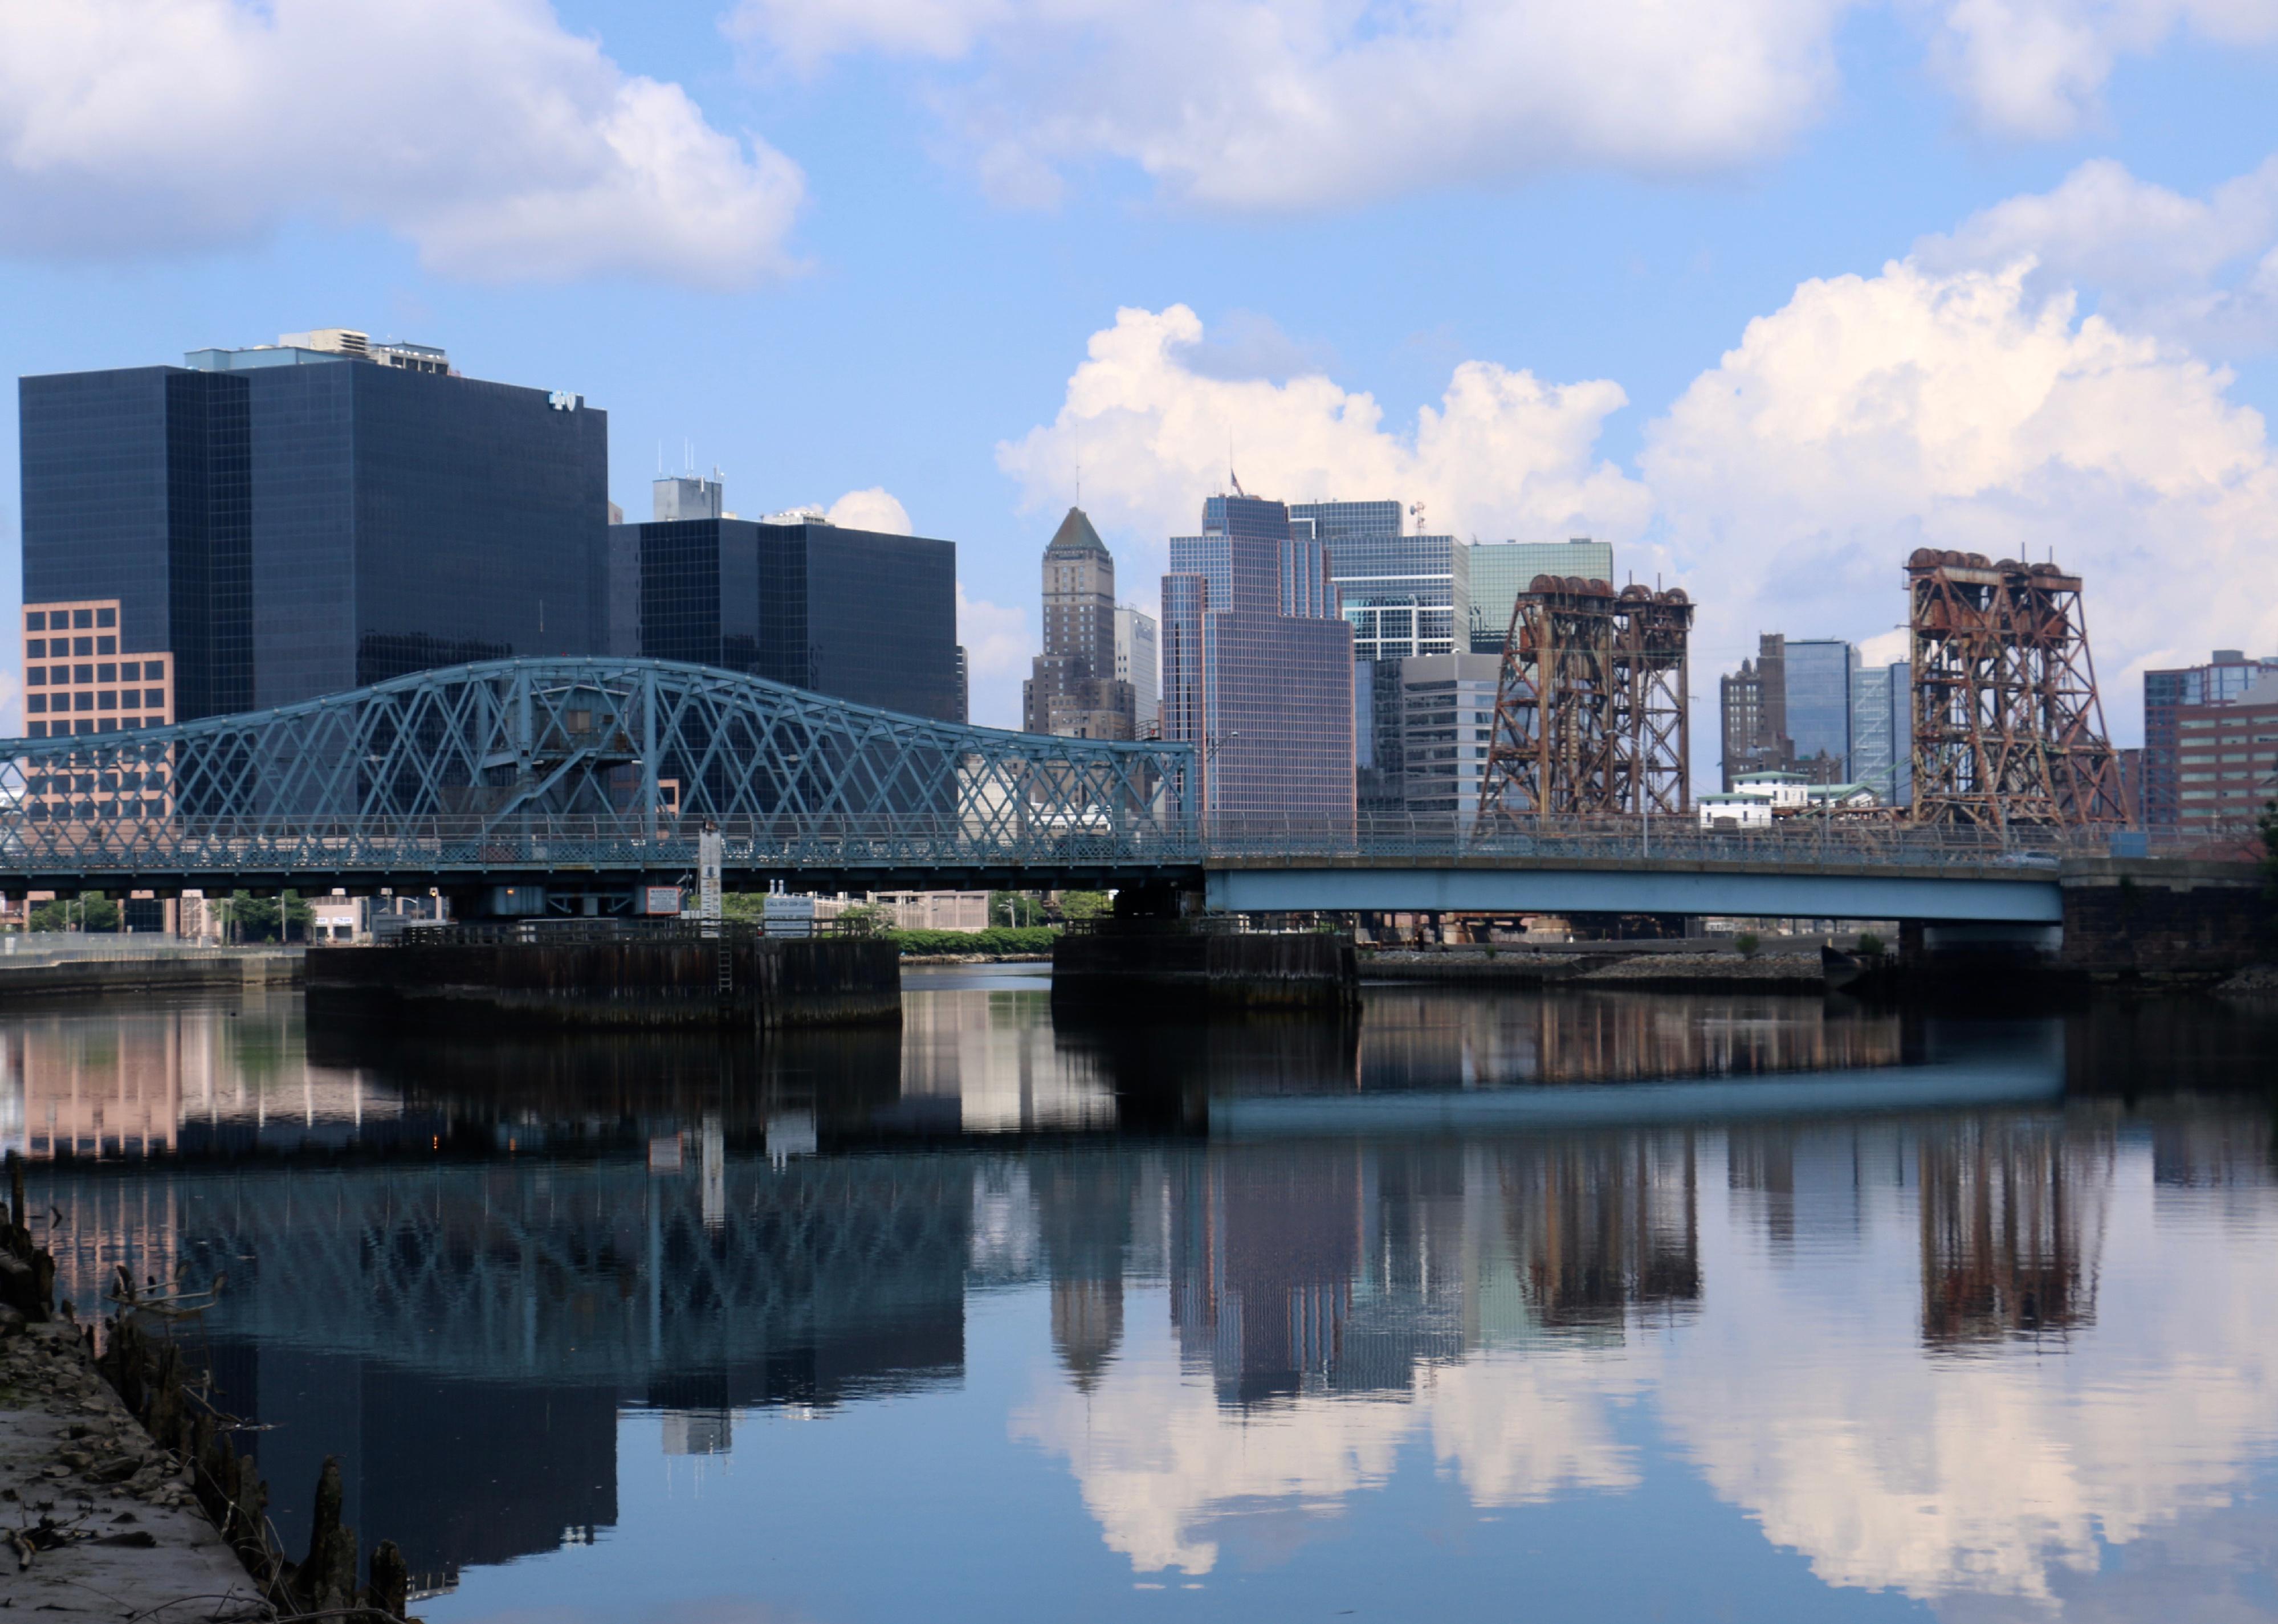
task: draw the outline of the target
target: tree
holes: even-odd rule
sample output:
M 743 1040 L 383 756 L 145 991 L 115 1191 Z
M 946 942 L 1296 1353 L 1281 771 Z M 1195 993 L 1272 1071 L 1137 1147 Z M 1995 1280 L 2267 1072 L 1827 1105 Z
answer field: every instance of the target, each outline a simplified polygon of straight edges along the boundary
M 1062 917 L 1068 920 L 1086 920 L 1104 916 L 1112 911 L 1112 898 L 1107 892 L 1071 890 L 1060 893 L 1059 904 Z
M 237 890 L 225 905 L 234 939 L 240 942 L 279 941 L 278 899 L 275 895 Z M 313 909 L 294 891 L 283 893 L 287 926 L 307 939 L 307 928 L 313 919 Z
M 990 894 L 989 917 L 990 925 L 1013 928 L 1038 927 L 1046 922 L 1045 911 L 1041 902 L 1032 895 L 1021 892 L 998 891 Z
M 32 910 L 28 926 L 34 932 L 63 932 L 75 929 L 93 933 L 106 933 L 118 930 L 121 913 L 116 903 L 100 893 L 82 893 L 74 898 L 55 898 Z

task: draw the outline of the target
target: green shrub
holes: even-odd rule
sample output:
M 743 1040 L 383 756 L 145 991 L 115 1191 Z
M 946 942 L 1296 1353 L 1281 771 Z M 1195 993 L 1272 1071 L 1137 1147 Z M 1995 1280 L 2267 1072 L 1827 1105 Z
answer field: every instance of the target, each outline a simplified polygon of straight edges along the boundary
M 1049 956 L 1059 931 L 1043 927 L 995 927 L 976 933 L 923 929 L 894 931 L 891 934 L 903 956 L 926 956 L 978 953 Z
M 1736 935 L 1733 940 L 1736 949 L 1745 957 L 1753 958 L 1760 949 L 1761 938 L 1754 932 L 1744 932 Z
M 1886 944 L 1877 934 L 1871 932 L 1861 933 L 1857 942 L 1857 951 L 1861 956 L 1873 957 L 1881 957 L 1886 950 Z

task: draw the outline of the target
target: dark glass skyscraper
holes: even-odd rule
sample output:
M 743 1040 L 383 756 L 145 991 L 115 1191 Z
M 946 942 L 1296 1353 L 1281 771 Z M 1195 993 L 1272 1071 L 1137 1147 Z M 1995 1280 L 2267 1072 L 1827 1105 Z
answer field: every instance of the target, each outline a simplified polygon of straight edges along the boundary
M 611 531 L 611 553 L 638 558 L 639 617 L 635 637 L 639 655 L 741 671 L 854 702 L 940 721 L 965 721 L 956 625 L 956 547 L 949 541 L 856 530 L 818 521 L 777 523 L 720 517 L 623 525 Z
M 116 606 L 118 654 L 166 656 L 172 705 L 134 715 L 122 705 L 75 720 L 80 730 L 100 731 L 284 704 L 440 665 L 486 657 L 600 652 L 608 646 L 607 418 L 577 396 L 463 378 L 436 352 L 294 347 L 193 353 L 187 364 L 27 377 L 19 381 L 25 606 Z

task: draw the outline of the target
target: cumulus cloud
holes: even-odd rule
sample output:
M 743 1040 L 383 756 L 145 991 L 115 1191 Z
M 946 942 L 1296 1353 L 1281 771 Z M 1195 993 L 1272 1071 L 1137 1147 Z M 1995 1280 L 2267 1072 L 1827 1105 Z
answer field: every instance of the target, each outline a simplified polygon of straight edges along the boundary
M 1410 1441 L 1428 1436 L 1434 1456 L 1479 1507 L 1534 1504 L 1579 1491 L 1625 1492 L 1640 1481 L 1633 1451 L 1616 1436 L 1610 1407 L 1641 1388 L 1640 1361 L 1619 1353 L 1543 1350 L 1527 1358 L 1482 1352 L 1453 1365 L 1417 1367 L 1414 1391 L 1308 1397 L 1239 1412 L 1219 1405 L 1207 1374 L 1181 1368 L 1176 1344 L 1144 1313 L 1133 1316 L 1125 1349 L 1089 1392 L 1065 1383 L 1043 1391 L 1012 1418 L 1012 1435 L 1066 1459 L 1106 1544 L 1141 1573 L 1213 1571 L 1227 1537 L 1293 1505 L 1319 1513 L 1391 1480 Z
M 592 42 L 566 33 L 544 0 L 88 0 L 61 6 L 0 0 L 0 240 L 18 253 L 105 254 L 239 244 L 297 216 L 377 223 L 409 240 L 431 269 L 471 279 L 510 283 L 617 273 L 731 288 L 792 268 L 785 240 L 804 192 L 798 167 L 762 141 L 715 130 L 680 87 L 624 72 Z
M 1020 681 L 1028 675 L 1030 655 L 1035 652 L 1023 606 L 1004 606 L 968 595 L 961 581 L 957 587 L 957 618 L 959 642 L 967 650 L 971 721 L 988 725 L 1018 728 L 1021 724 Z
M 1283 208 L 1339 203 L 1452 180 L 1498 180 L 1568 164 L 1658 175 L 1719 170 L 1767 157 L 1817 114 L 1833 89 L 1831 31 L 1847 0 L 1740 0 L 1711 8 L 1632 0 L 1563 6 L 1453 0 L 1420 7 L 1381 7 L 1349 0 L 740 0 L 730 31 L 762 56 L 808 71 L 831 57 L 868 50 L 944 65 L 939 99 L 956 141 L 993 191 L 1019 202 L 1048 201 L 1066 165 L 1102 156 L 1134 163 L 1174 194 L 1211 206 Z
M 890 534 L 908 535 L 914 533 L 909 515 L 901 502 L 880 486 L 847 492 L 829 507 L 827 516 L 831 524 Z
M 1651 423 L 1634 475 L 1598 454 L 1601 427 L 1626 398 L 1609 381 L 1553 385 L 1489 361 L 1466 361 L 1411 427 L 1389 425 L 1373 399 L 1314 373 L 1283 381 L 1204 376 L 1191 362 L 1204 330 L 1189 309 L 1126 309 L 1091 339 L 1055 418 L 998 451 L 1032 509 L 1066 501 L 1081 467 L 1084 503 L 1097 519 L 1153 543 L 1196 525 L 1201 497 L 1223 484 L 1229 439 L 1245 487 L 1287 499 L 1388 497 L 1425 503 L 1431 529 L 1491 540 L 1590 534 L 1617 544 L 1618 574 L 1683 584 L 1701 605 L 1695 647 L 1701 669 L 1729 668 L 1764 630 L 1850 638 L 1885 659 L 1902 654 L 1903 560 L 1922 545 L 2060 561 L 2086 577 L 2090 634 L 2114 736 L 2135 737 L 2143 667 L 2201 660 L 2211 646 L 2278 647 L 2278 607 L 2265 591 L 2209 590 L 2209 583 L 2262 583 L 2278 521 L 2278 466 L 2261 416 L 2230 398 L 2231 376 L 2172 341 L 2080 314 L 2070 294 L 2035 292 L 2032 264 L 1939 270 L 1911 258 L 1863 276 L 1808 280 Z M 1128 594 L 1144 601 L 1152 582 L 1133 568 Z
M 2151 53 L 2181 32 L 2222 44 L 2260 44 L 2278 38 L 2278 0 L 1950 0 L 1931 7 L 1916 2 L 1912 8 L 1930 19 L 1933 62 L 1978 124 L 1995 133 L 2031 138 L 2052 138 L 2069 134 L 2097 116 L 2104 88 L 2121 56 Z
M 1972 216 L 1950 233 L 1926 238 L 1915 246 L 1914 258 L 1932 271 L 1999 270 L 2029 258 L 2034 263 L 2027 286 L 2042 293 L 2078 286 L 2098 294 L 2100 311 L 2119 324 L 2182 339 L 2203 354 L 2230 355 L 2266 350 L 2278 342 L 2278 157 L 2196 198 L 2139 179 L 2114 160 L 2083 163 L 2050 192 L 2014 196 Z
M 1875 276 L 1807 281 L 1781 310 L 1750 323 L 1740 342 L 1649 427 L 1642 463 L 1686 584 L 1701 601 L 1704 642 L 1732 658 L 1758 629 L 1864 638 L 1903 617 L 1899 568 L 1913 547 L 1929 545 L 2013 557 L 2055 557 L 2086 577 L 2091 631 L 2108 711 L 2122 737 L 2133 731 L 2135 671 L 2204 656 L 2210 645 L 2278 646 L 2278 607 L 2265 591 L 2221 590 L 2220 583 L 2267 582 L 2270 538 L 2278 527 L 2278 471 L 2260 416 L 2228 399 L 2229 375 L 2171 345 L 2077 314 L 2070 296 L 2030 297 L 2027 266 L 1941 273 L 1899 261 Z
M 1372 395 L 1347 391 L 1318 372 L 1286 380 L 1209 375 L 1196 364 L 1204 330 L 1193 310 L 1180 304 L 1159 312 L 1122 309 L 1112 327 L 1094 334 L 1054 422 L 998 448 L 998 463 L 1022 486 L 1024 507 L 1045 509 L 1066 499 L 1081 476 L 1085 507 L 1098 522 L 1135 530 L 1150 542 L 1195 529 L 1203 496 L 1224 485 L 1229 451 L 1245 487 L 1288 500 L 1393 497 L 1424 503 L 1431 529 L 1493 539 L 1591 534 L 1628 540 L 1643 527 L 1649 504 L 1643 488 L 1594 452 L 1601 424 L 1627 398 L 1609 381 L 1554 385 L 1488 362 L 1467 362 L 1456 369 L 1439 405 L 1420 409 L 1412 428 L 1389 429 Z

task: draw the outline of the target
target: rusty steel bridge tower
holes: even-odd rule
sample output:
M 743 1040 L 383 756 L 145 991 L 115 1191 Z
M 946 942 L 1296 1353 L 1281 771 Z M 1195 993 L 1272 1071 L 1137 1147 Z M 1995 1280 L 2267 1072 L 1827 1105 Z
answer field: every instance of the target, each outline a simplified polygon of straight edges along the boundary
M 1681 589 L 1659 593 L 1637 583 L 1617 590 L 1606 581 L 1539 576 L 1516 602 L 1502 654 L 1493 733 L 1481 793 L 1479 827 L 1521 819 L 1662 814 L 1681 818 L 1689 809 L 1688 636 L 1693 608 Z
M 1988 829 L 2133 822 L 2129 790 L 2105 728 L 2083 613 L 2081 579 L 2049 561 L 2032 564 L 1926 547 L 1915 550 L 1907 566 L 1910 626 L 1913 820 Z

